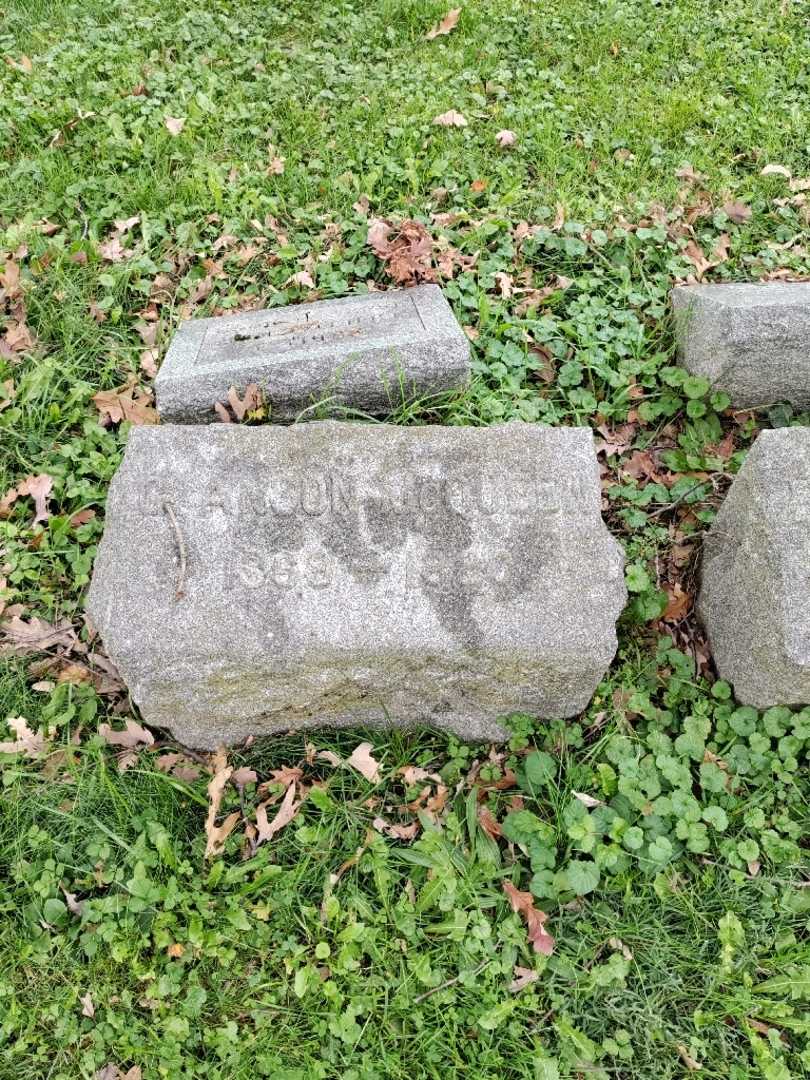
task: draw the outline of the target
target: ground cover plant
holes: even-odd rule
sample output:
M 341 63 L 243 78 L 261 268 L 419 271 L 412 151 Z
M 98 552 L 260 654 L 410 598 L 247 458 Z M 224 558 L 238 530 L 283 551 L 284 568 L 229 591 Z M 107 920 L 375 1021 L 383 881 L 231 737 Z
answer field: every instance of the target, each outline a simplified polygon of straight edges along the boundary
M 808 5 L 750 0 L 725 8 L 700 0 L 467 4 L 458 12 L 420 0 L 324 5 L 126 0 L 114 4 L 5 0 L 0 21 L 0 547 L 0 911 L 0 1076 L 17 1078 L 166 1077 L 380 1078 L 797 1077 L 810 1073 L 809 710 L 742 708 L 716 673 L 692 609 L 701 538 L 758 429 L 809 421 L 782 405 L 744 414 L 676 366 L 666 298 L 673 281 L 806 278 L 810 160 L 806 125 Z M 391 419 L 400 423 L 488 424 L 510 419 L 594 427 L 607 521 L 627 550 L 628 605 L 616 661 L 584 716 L 564 724 L 513 717 L 507 747 L 466 746 L 434 733 L 314 733 L 214 755 L 191 754 L 141 726 L 81 609 L 103 523 L 105 493 L 132 424 L 155 422 L 151 381 L 178 319 L 426 281 L 440 281 L 474 347 L 475 381 L 464 398 L 404 404 Z M 260 396 L 222 403 L 233 422 L 267 422 Z

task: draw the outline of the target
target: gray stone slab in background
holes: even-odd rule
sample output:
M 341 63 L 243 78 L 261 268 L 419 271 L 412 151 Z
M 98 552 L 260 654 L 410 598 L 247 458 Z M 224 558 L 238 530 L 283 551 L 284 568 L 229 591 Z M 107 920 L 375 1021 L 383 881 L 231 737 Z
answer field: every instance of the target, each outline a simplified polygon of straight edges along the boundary
M 810 283 L 771 282 L 762 284 L 699 285 L 676 287 L 671 293 L 681 362 L 690 372 L 707 378 L 715 389 L 726 391 L 735 407 L 746 408 L 786 401 L 801 407 L 810 404 Z
M 616 651 L 615 621 L 625 601 L 622 550 L 601 521 L 599 472 L 590 429 L 546 429 L 517 422 L 486 429 L 314 423 L 286 427 L 168 426 L 133 428 L 123 463 L 110 488 L 106 523 L 88 599 L 88 611 L 148 722 L 169 728 L 188 745 L 208 748 L 260 734 L 325 725 L 435 725 L 471 739 L 503 735 L 497 718 L 515 710 L 549 718 L 576 714 L 585 707 Z
M 698 612 L 706 627 L 719 675 L 733 685 L 739 701 L 762 708 L 774 705 L 810 705 L 810 428 L 786 428 L 761 432 L 731 488 L 705 541 Z
M 178 329 L 155 380 L 158 413 L 167 422 L 205 423 L 215 420 L 214 402 L 225 401 L 231 385 L 242 395 L 246 386 L 255 382 L 262 390 L 273 420 L 293 420 L 317 403 L 326 401 L 326 411 L 344 415 L 347 409 L 374 415 L 390 414 L 404 401 L 465 387 L 470 379 L 470 345 L 438 285 L 423 286 L 186 322 Z

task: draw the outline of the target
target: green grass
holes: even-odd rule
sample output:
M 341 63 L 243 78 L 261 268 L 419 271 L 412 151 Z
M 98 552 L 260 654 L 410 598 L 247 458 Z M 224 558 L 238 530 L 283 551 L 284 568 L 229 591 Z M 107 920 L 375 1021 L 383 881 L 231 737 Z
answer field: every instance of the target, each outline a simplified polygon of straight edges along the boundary
M 139 324 L 156 322 L 160 352 L 180 317 L 308 298 L 291 276 L 307 269 L 321 298 L 392 284 L 367 242 L 369 216 L 422 221 L 440 260 L 456 262 L 442 287 L 474 340 L 475 383 L 461 400 L 409 403 L 393 419 L 401 423 L 485 424 L 509 419 L 590 425 L 619 451 L 601 451 L 607 520 L 626 547 L 631 601 L 620 625 L 620 655 L 579 721 L 547 725 L 516 716 L 511 744 L 496 754 L 430 733 L 318 733 L 312 741 L 345 757 L 367 736 L 383 769 L 380 784 L 308 757 L 304 739 L 275 739 L 233 756 L 266 780 L 273 768 L 301 763 L 310 793 L 296 820 L 245 860 L 245 828 L 261 796 L 229 787 L 221 812 L 245 811 L 221 858 L 204 862 L 207 774 L 187 783 L 156 768 L 157 751 L 143 749 L 124 773 L 95 728 L 116 719 L 115 698 L 57 677 L 77 654 L 31 671 L 43 657 L 0 655 L 0 714 L 54 730 L 45 759 L 3 756 L 0 810 L 0 1080 L 74 1080 L 140 1067 L 143 1076 L 352 1080 L 623 1078 L 685 1077 L 780 1080 L 810 1073 L 810 948 L 808 711 L 740 709 L 713 671 L 691 610 L 666 609 L 678 587 L 693 594 L 700 536 L 761 425 L 809 422 L 785 406 L 735 416 L 723 396 L 675 367 L 666 294 L 693 271 L 697 248 L 713 259 L 712 280 L 810 274 L 807 199 L 766 163 L 808 176 L 808 8 L 801 0 L 749 0 L 724 7 L 700 0 L 467 4 L 452 35 L 423 40 L 446 9 L 423 1 L 314 5 L 296 3 L 6 0 L 0 22 L 0 126 L 0 267 L 19 266 L 23 295 L 0 295 L 0 343 L 24 315 L 33 347 L 0 351 L 0 405 L 9 379 L 15 396 L 0 412 L 0 496 L 29 475 L 53 476 L 49 520 L 36 524 L 26 496 L 0 517 L 0 604 L 21 605 L 23 618 L 70 619 L 83 639 L 81 605 L 103 523 L 105 491 L 126 443 L 126 424 L 100 428 L 92 395 L 130 381 L 148 392 Z M 504 880 L 533 893 L 557 942 L 551 958 L 531 952 L 524 922 L 506 904 Z M 439 773 L 449 799 L 437 822 L 407 809 L 423 785 L 406 788 L 399 769 L 409 764 Z M 406 844 L 372 829 L 373 818 L 418 822 L 420 838 Z M 117 219 L 140 218 L 120 239 L 130 256 L 104 259 Z M 497 842 L 477 822 L 480 800 L 506 831 Z M 465 129 L 438 128 L 431 120 L 452 107 L 467 117 Z M 519 994 L 509 991 L 516 964 L 540 976 Z M 739 224 L 723 208 L 736 201 L 752 212 Z M 503 127 L 518 137 L 507 151 L 494 138 Z M 178 137 L 166 130 L 166 116 L 186 119 Z M 96 1014 L 81 1015 L 89 991 Z

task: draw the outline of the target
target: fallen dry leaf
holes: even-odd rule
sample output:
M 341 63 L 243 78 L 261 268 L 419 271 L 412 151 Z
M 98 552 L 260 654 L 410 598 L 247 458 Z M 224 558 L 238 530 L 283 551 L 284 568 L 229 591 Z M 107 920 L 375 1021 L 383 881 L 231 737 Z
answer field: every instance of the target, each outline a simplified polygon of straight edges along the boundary
M 150 746 L 154 744 L 154 737 L 149 731 L 132 719 L 126 719 L 125 724 L 125 729 L 121 731 L 114 730 L 109 724 L 103 723 L 99 724 L 98 733 L 108 745 L 131 749 L 141 746 Z
M 0 631 L 3 635 L 0 644 L 10 646 L 13 651 L 19 654 L 39 652 L 58 646 L 64 646 L 70 649 L 75 645 L 78 639 L 69 620 L 59 620 L 53 624 L 32 615 L 26 623 L 19 615 L 15 615 L 0 625 Z
M 764 176 L 773 175 L 779 175 L 785 178 L 790 179 L 792 175 L 791 170 L 781 164 L 769 163 L 762 168 L 760 175 Z
M 668 584 L 664 587 L 668 598 L 667 606 L 661 617 L 665 621 L 678 622 L 685 617 L 691 607 L 693 598 L 691 594 L 684 591 L 680 583 L 676 582 L 672 585 Z
M 285 158 L 274 156 L 271 159 L 266 172 L 270 175 L 280 175 L 284 173 L 285 165 Z
M 334 752 L 326 750 L 322 750 L 317 752 L 316 756 L 317 760 L 322 760 L 335 767 L 337 767 L 343 764 L 343 760 Z
M 91 1019 L 95 1017 L 95 1008 L 91 994 L 89 991 L 80 998 L 82 1005 L 82 1015 Z
M 238 787 L 243 787 L 249 783 L 256 783 L 257 777 L 255 770 L 245 767 L 241 767 L 233 772 L 231 778 L 232 782 Z
M 34 733 L 28 726 L 26 719 L 20 716 L 7 718 L 6 723 L 11 730 L 18 736 L 15 741 L 0 742 L 0 753 L 7 754 L 22 753 L 34 758 L 45 749 L 45 740 L 44 733 Z
M 538 972 L 533 969 L 515 965 L 514 972 L 515 977 L 509 985 L 509 991 L 512 993 L 519 993 L 529 985 L 537 981 L 540 976 Z
M 0 412 L 10 406 L 16 394 L 16 390 L 12 379 L 8 379 L 0 383 Z
M 413 840 L 418 834 L 420 830 L 420 825 L 418 821 L 414 821 L 408 824 L 399 824 L 390 822 L 378 816 L 373 819 L 372 824 L 373 828 L 378 832 L 385 835 L 389 835 L 397 839 L 404 840 Z
M 66 905 L 71 914 L 77 917 L 81 917 L 84 909 L 84 901 L 78 901 L 75 895 L 69 892 L 62 886 L 60 886 L 64 895 Z
M 739 201 L 732 201 L 724 204 L 722 208 L 731 221 L 737 224 L 743 224 L 750 220 L 752 216 L 752 211 L 749 206 Z
M 169 116 L 164 117 L 164 124 L 172 136 L 178 136 L 182 131 L 186 122 L 186 118 L 177 118 Z
M 702 1069 L 702 1064 L 689 1054 L 687 1047 L 681 1043 L 677 1043 L 676 1046 L 678 1053 L 687 1069 L 691 1071 L 698 1071 Z
M 116 263 L 130 257 L 134 254 L 134 250 L 126 248 L 122 242 L 120 234 L 116 233 L 99 245 L 99 253 L 104 261 L 112 263 Z
M 545 930 L 544 925 L 548 917 L 545 913 L 534 906 L 534 899 L 531 893 L 519 890 L 509 881 L 503 883 L 503 889 L 508 898 L 513 911 L 522 915 L 527 922 L 528 939 L 532 944 L 535 951 L 549 957 L 553 952 L 555 943 L 553 937 Z
M 303 270 L 291 275 L 284 283 L 284 288 L 292 285 L 301 288 L 315 289 L 315 283 L 309 271 Z
M 142 390 L 129 387 L 124 389 L 109 391 L 99 391 L 92 398 L 100 414 L 101 419 L 109 424 L 128 421 L 136 425 L 156 424 L 159 418 L 157 412 L 151 405 L 152 399 L 151 395 Z
M 433 240 L 423 224 L 414 220 L 407 220 L 396 226 L 382 219 L 373 219 L 369 226 L 367 241 L 384 265 L 388 274 L 397 284 L 404 285 L 416 284 L 422 281 L 435 282 L 438 276 L 433 268 Z
M 572 795 L 580 802 L 589 809 L 604 805 L 604 802 L 586 793 L 572 791 Z
M 271 839 L 274 835 L 292 821 L 303 803 L 303 799 L 296 801 L 296 783 L 292 782 L 288 787 L 278 811 L 272 821 L 268 821 L 266 809 L 269 801 L 261 803 L 257 806 L 256 811 L 257 834 L 255 844 L 256 846 Z
M 447 35 L 457 26 L 462 9 L 460 7 L 452 9 L 424 35 L 427 40 L 432 40 L 439 36 Z
M 451 109 L 446 112 L 435 117 L 432 122 L 435 125 L 451 127 L 464 127 L 469 125 L 464 115 L 453 109 Z
M 148 378 L 153 378 L 157 375 L 158 367 L 157 363 L 159 356 L 159 349 L 155 348 L 151 348 L 141 352 L 140 357 L 140 368 Z
M 18 496 L 31 496 L 34 500 L 36 513 L 34 519 L 34 523 L 45 521 L 49 518 L 48 505 L 48 498 L 53 486 L 53 479 L 50 475 L 43 473 L 42 474 L 27 476 L 17 487 Z
M 357 746 L 347 761 L 348 765 L 360 772 L 368 781 L 377 784 L 380 780 L 380 764 L 372 757 L 372 743 L 364 742 Z
M 497 840 L 502 834 L 502 830 L 501 826 L 497 821 L 487 806 L 482 804 L 478 808 L 478 820 L 481 827 L 486 834 L 492 839 Z
M 114 224 L 115 229 L 119 234 L 123 234 L 131 230 L 134 226 L 140 222 L 140 215 L 135 215 L 126 219 L 115 219 Z
M 686 180 L 691 183 L 700 183 L 706 179 L 704 175 L 696 171 L 690 163 L 686 163 L 674 173 L 676 177 Z
M 516 143 L 516 136 L 514 132 L 508 129 L 502 129 L 496 133 L 495 138 L 496 141 L 501 148 L 506 148 L 512 146 Z
M 225 842 L 240 818 L 240 813 L 237 811 L 230 814 L 221 825 L 217 826 L 216 822 L 225 789 L 234 769 L 227 764 L 227 754 L 221 746 L 215 753 L 213 762 L 214 774 L 208 786 L 209 808 L 205 825 L 206 836 L 205 859 L 210 858 L 218 854 L 223 850 Z
M 4 57 L 6 64 L 13 69 L 29 74 L 33 73 L 33 64 L 31 60 L 28 56 L 23 54 L 18 61 L 8 56 Z
M 245 386 L 244 398 L 240 399 L 236 389 L 233 385 L 228 391 L 227 400 L 237 420 L 242 421 L 248 414 L 258 411 L 263 405 L 263 395 L 258 385 L 252 383 Z

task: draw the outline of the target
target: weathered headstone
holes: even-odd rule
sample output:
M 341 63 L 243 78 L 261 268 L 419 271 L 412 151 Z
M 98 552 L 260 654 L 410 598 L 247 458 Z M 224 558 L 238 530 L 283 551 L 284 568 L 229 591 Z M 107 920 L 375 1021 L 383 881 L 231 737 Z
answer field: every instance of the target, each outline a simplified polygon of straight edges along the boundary
M 155 381 L 158 412 L 165 421 L 203 423 L 216 420 L 215 402 L 224 402 L 232 386 L 241 394 L 249 384 L 259 385 L 273 420 L 292 420 L 317 405 L 322 413 L 343 414 L 348 410 L 374 415 L 390 414 L 403 402 L 465 387 L 470 379 L 470 345 L 437 284 L 185 322 L 175 334 Z
M 720 677 L 733 684 L 737 700 L 755 706 L 810 704 L 810 428 L 787 428 L 762 431 L 729 491 L 704 544 L 702 582 L 697 611 L 705 624 Z
M 773 282 L 760 284 L 697 285 L 676 287 L 671 294 L 681 363 L 693 374 L 706 378 L 715 389 L 727 392 L 734 407 L 749 408 L 785 401 L 800 406 L 810 404 L 810 283 Z
M 87 604 L 90 615 L 148 722 L 169 728 L 186 744 L 208 748 L 260 734 L 325 725 L 432 724 L 471 738 L 503 736 L 498 717 L 517 710 L 544 717 L 573 716 L 585 707 L 616 651 L 615 621 L 626 599 L 621 548 L 602 524 L 597 464 L 590 429 L 547 429 L 517 422 L 486 429 L 349 424 L 331 421 L 281 427 L 164 426 L 133 429 L 124 460 L 110 490 L 105 528 Z

